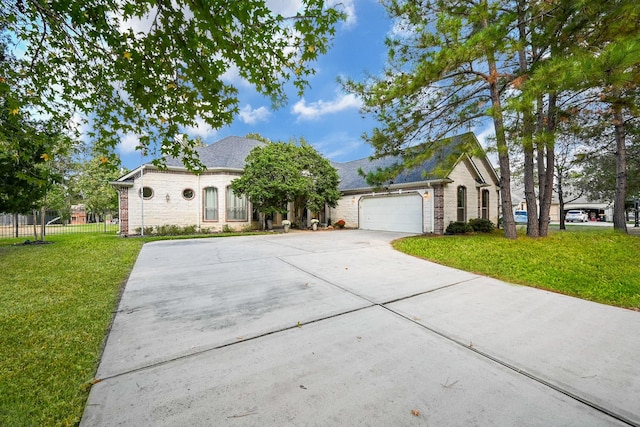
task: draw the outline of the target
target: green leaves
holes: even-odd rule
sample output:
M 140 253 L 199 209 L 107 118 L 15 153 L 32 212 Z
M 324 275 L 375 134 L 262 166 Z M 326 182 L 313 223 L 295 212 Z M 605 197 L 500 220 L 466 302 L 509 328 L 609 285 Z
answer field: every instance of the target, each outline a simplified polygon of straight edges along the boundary
M 265 145 L 254 149 L 247 157 L 243 175 L 239 178 L 233 181 L 231 187 L 236 194 L 245 195 L 259 211 L 266 213 L 287 213 L 287 203 L 297 200 L 301 201 L 313 212 L 321 211 L 325 204 L 334 207 L 340 197 L 338 186 L 339 177 L 335 168 L 312 147 L 302 139 L 300 145 L 290 142 L 269 142 Z
M 193 125 L 196 119 L 201 118 L 214 129 L 230 124 L 238 110 L 237 88 L 224 76 L 235 71 L 261 94 L 271 98 L 275 107 L 286 102 L 285 83 L 291 79 L 301 94 L 306 87 L 308 77 L 314 73 L 312 62 L 329 47 L 336 23 L 344 16 L 336 10 L 326 7 L 322 0 L 303 0 L 296 16 L 283 16 L 272 13 L 265 0 L 226 1 L 214 0 L 199 2 L 188 0 L 161 2 L 151 0 L 115 2 L 100 1 L 72 2 L 59 0 L 44 3 L 28 1 L 9 4 L 0 18 L 0 28 L 21 42 L 14 48 L 17 58 L 15 66 L 4 70 L 2 77 L 9 81 L 32 106 L 57 117 L 69 117 L 77 111 L 93 118 L 97 144 L 108 147 L 115 146 L 123 134 L 130 133 L 141 136 L 143 148 L 158 146 L 161 154 L 177 155 L 186 150 L 187 167 L 201 166 L 192 154 L 193 142 L 188 139 L 177 143 L 174 138 L 182 128 Z

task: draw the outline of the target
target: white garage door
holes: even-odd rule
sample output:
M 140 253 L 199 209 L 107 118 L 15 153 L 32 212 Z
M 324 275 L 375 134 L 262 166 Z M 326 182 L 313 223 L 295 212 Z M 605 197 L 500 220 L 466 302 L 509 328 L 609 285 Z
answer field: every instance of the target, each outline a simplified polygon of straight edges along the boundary
M 412 194 L 372 197 L 368 197 L 360 199 L 359 213 L 359 225 L 361 229 L 418 233 L 423 233 L 423 214 L 422 197 L 418 194 Z

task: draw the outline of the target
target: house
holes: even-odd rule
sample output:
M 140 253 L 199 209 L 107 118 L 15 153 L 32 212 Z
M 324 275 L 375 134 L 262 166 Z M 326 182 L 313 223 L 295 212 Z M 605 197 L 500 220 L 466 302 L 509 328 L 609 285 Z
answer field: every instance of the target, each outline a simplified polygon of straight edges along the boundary
M 497 224 L 499 213 L 499 190 L 498 177 L 473 134 L 467 133 L 443 141 L 442 148 L 420 166 L 404 172 L 382 190 L 371 187 L 358 171 L 370 171 L 393 164 L 399 159 L 388 158 L 371 161 L 367 158 L 345 163 L 332 163 L 339 173 L 342 196 L 336 208 L 327 208 L 318 214 L 322 223 L 344 219 L 347 227 L 364 229 L 443 234 L 448 224 L 453 221 L 467 221 L 472 218 L 486 218 Z M 195 226 L 199 230 L 220 231 L 227 227 L 242 229 L 251 227 L 258 228 L 263 218 L 244 197 L 238 197 L 231 190 L 230 183 L 243 173 L 244 160 L 252 149 L 265 143 L 256 140 L 238 137 L 228 137 L 198 150 L 200 159 L 207 167 L 206 171 L 197 175 L 187 170 L 177 158 L 167 158 L 166 169 L 162 170 L 150 164 L 144 164 L 112 183 L 119 193 L 120 231 L 122 235 L 140 234 L 142 230 L 161 225 Z M 305 209 L 290 202 L 288 214 L 273 217 L 273 223 L 277 225 L 287 217 L 307 226 L 312 215 Z
M 586 212 L 590 221 L 607 221 L 611 222 L 613 217 L 613 201 L 591 200 L 586 197 L 582 196 L 578 198 L 569 198 L 570 202 L 564 204 L 562 212 L 560 212 L 560 206 L 558 198 L 556 194 L 554 194 L 551 202 L 549 215 L 552 222 L 559 222 L 561 217 L 566 215 L 569 210 L 581 210 Z M 513 200 L 520 200 L 515 207 L 518 209 L 527 210 L 527 204 L 523 194 L 518 199 L 517 195 Z M 519 195 L 522 193 L 515 190 L 514 194 Z
M 443 234 L 449 222 L 460 221 L 465 222 L 473 218 L 486 218 L 497 224 L 500 204 L 499 195 L 499 178 L 474 135 L 467 133 L 441 141 L 432 156 L 418 167 L 403 172 L 381 191 L 371 187 L 358 171 L 373 171 L 379 168 L 384 168 L 398 162 L 398 158 L 389 157 L 371 161 L 367 158 L 345 163 L 334 163 L 341 178 L 339 189 L 343 195 L 336 208 L 331 209 L 331 219 L 345 219 L 347 225 L 363 229 Z

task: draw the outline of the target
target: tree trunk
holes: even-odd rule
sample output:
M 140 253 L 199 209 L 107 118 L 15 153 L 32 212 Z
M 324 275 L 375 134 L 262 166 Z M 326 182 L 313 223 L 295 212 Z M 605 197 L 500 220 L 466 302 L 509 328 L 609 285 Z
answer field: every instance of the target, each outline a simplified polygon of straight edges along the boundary
M 538 172 L 542 178 L 539 194 L 540 215 L 539 222 L 539 236 L 546 237 L 548 233 L 550 210 L 553 194 L 553 187 L 555 164 L 555 138 L 557 105 L 557 94 L 553 93 L 549 95 L 549 102 L 547 114 L 547 120 L 545 132 L 544 145 L 546 165 L 542 162 L 537 163 L 544 168 Z
M 624 126 L 624 119 L 621 105 L 614 105 L 614 120 L 616 147 L 616 151 L 615 155 L 616 161 L 616 189 L 614 201 L 613 223 L 614 229 L 627 233 L 627 227 L 625 217 L 625 207 L 627 192 L 626 159 L 625 131 Z
M 500 95 L 497 79 L 498 74 L 495 59 L 492 53 L 488 53 L 487 57 L 490 74 L 489 81 L 489 87 L 492 101 L 493 119 L 496 136 L 496 141 L 500 170 L 500 185 L 501 203 L 504 227 L 504 234 L 506 238 L 515 239 L 517 238 L 514 216 L 512 208 L 511 185 L 511 178 L 509 156 L 503 119 Z
M 534 124 L 533 107 L 533 103 L 528 103 L 523 111 L 522 140 L 524 155 L 524 191 L 527 208 L 527 236 L 532 237 L 538 237 L 538 219 L 535 189 L 534 170 L 534 152 L 533 137 L 535 128 Z M 518 0 L 518 21 L 519 39 L 523 44 L 518 53 L 519 70 L 521 76 L 527 76 L 529 67 L 526 52 L 524 47 L 527 43 L 527 33 L 526 29 L 527 21 L 526 12 L 527 8 L 526 4 L 526 0 Z
M 564 209 L 564 202 L 563 181 L 563 177 L 562 173 L 558 173 L 558 191 L 557 189 L 559 205 L 560 222 L 559 229 L 564 230 L 566 229 L 565 220 L 563 213 Z

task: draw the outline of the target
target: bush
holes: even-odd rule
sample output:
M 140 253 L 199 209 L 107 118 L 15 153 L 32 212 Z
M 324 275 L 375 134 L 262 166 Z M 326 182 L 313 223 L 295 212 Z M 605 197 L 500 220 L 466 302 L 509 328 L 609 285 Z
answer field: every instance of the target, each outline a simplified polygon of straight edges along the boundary
M 179 226 L 175 225 L 170 225 L 166 224 L 168 225 L 157 226 L 155 234 L 161 236 L 174 236 L 184 234 L 182 230 Z
M 222 231 L 224 233 L 233 233 L 235 232 L 234 228 L 227 224 L 225 224 L 224 226 L 223 224 Z
M 494 224 L 490 220 L 486 219 L 478 218 L 470 219 L 468 223 L 475 232 L 479 232 L 488 233 L 492 232 L 495 228 Z
M 145 227 L 144 230 L 144 235 L 146 236 L 154 234 L 154 227 Z M 136 234 L 141 234 L 141 227 L 138 227 L 134 229 Z
M 345 221 L 341 219 L 337 221 L 336 220 L 335 226 L 338 226 L 336 227 L 343 229 L 345 225 Z
M 183 233 L 187 235 L 195 234 L 197 233 L 197 229 L 196 225 L 192 225 L 190 226 L 184 226 L 182 230 Z M 206 232 L 206 231 L 207 230 L 203 231 Z
M 465 222 L 461 222 L 457 221 L 458 222 L 451 222 L 447 227 L 445 233 L 448 234 L 463 234 L 468 233 L 473 231 L 473 229 L 470 225 Z

